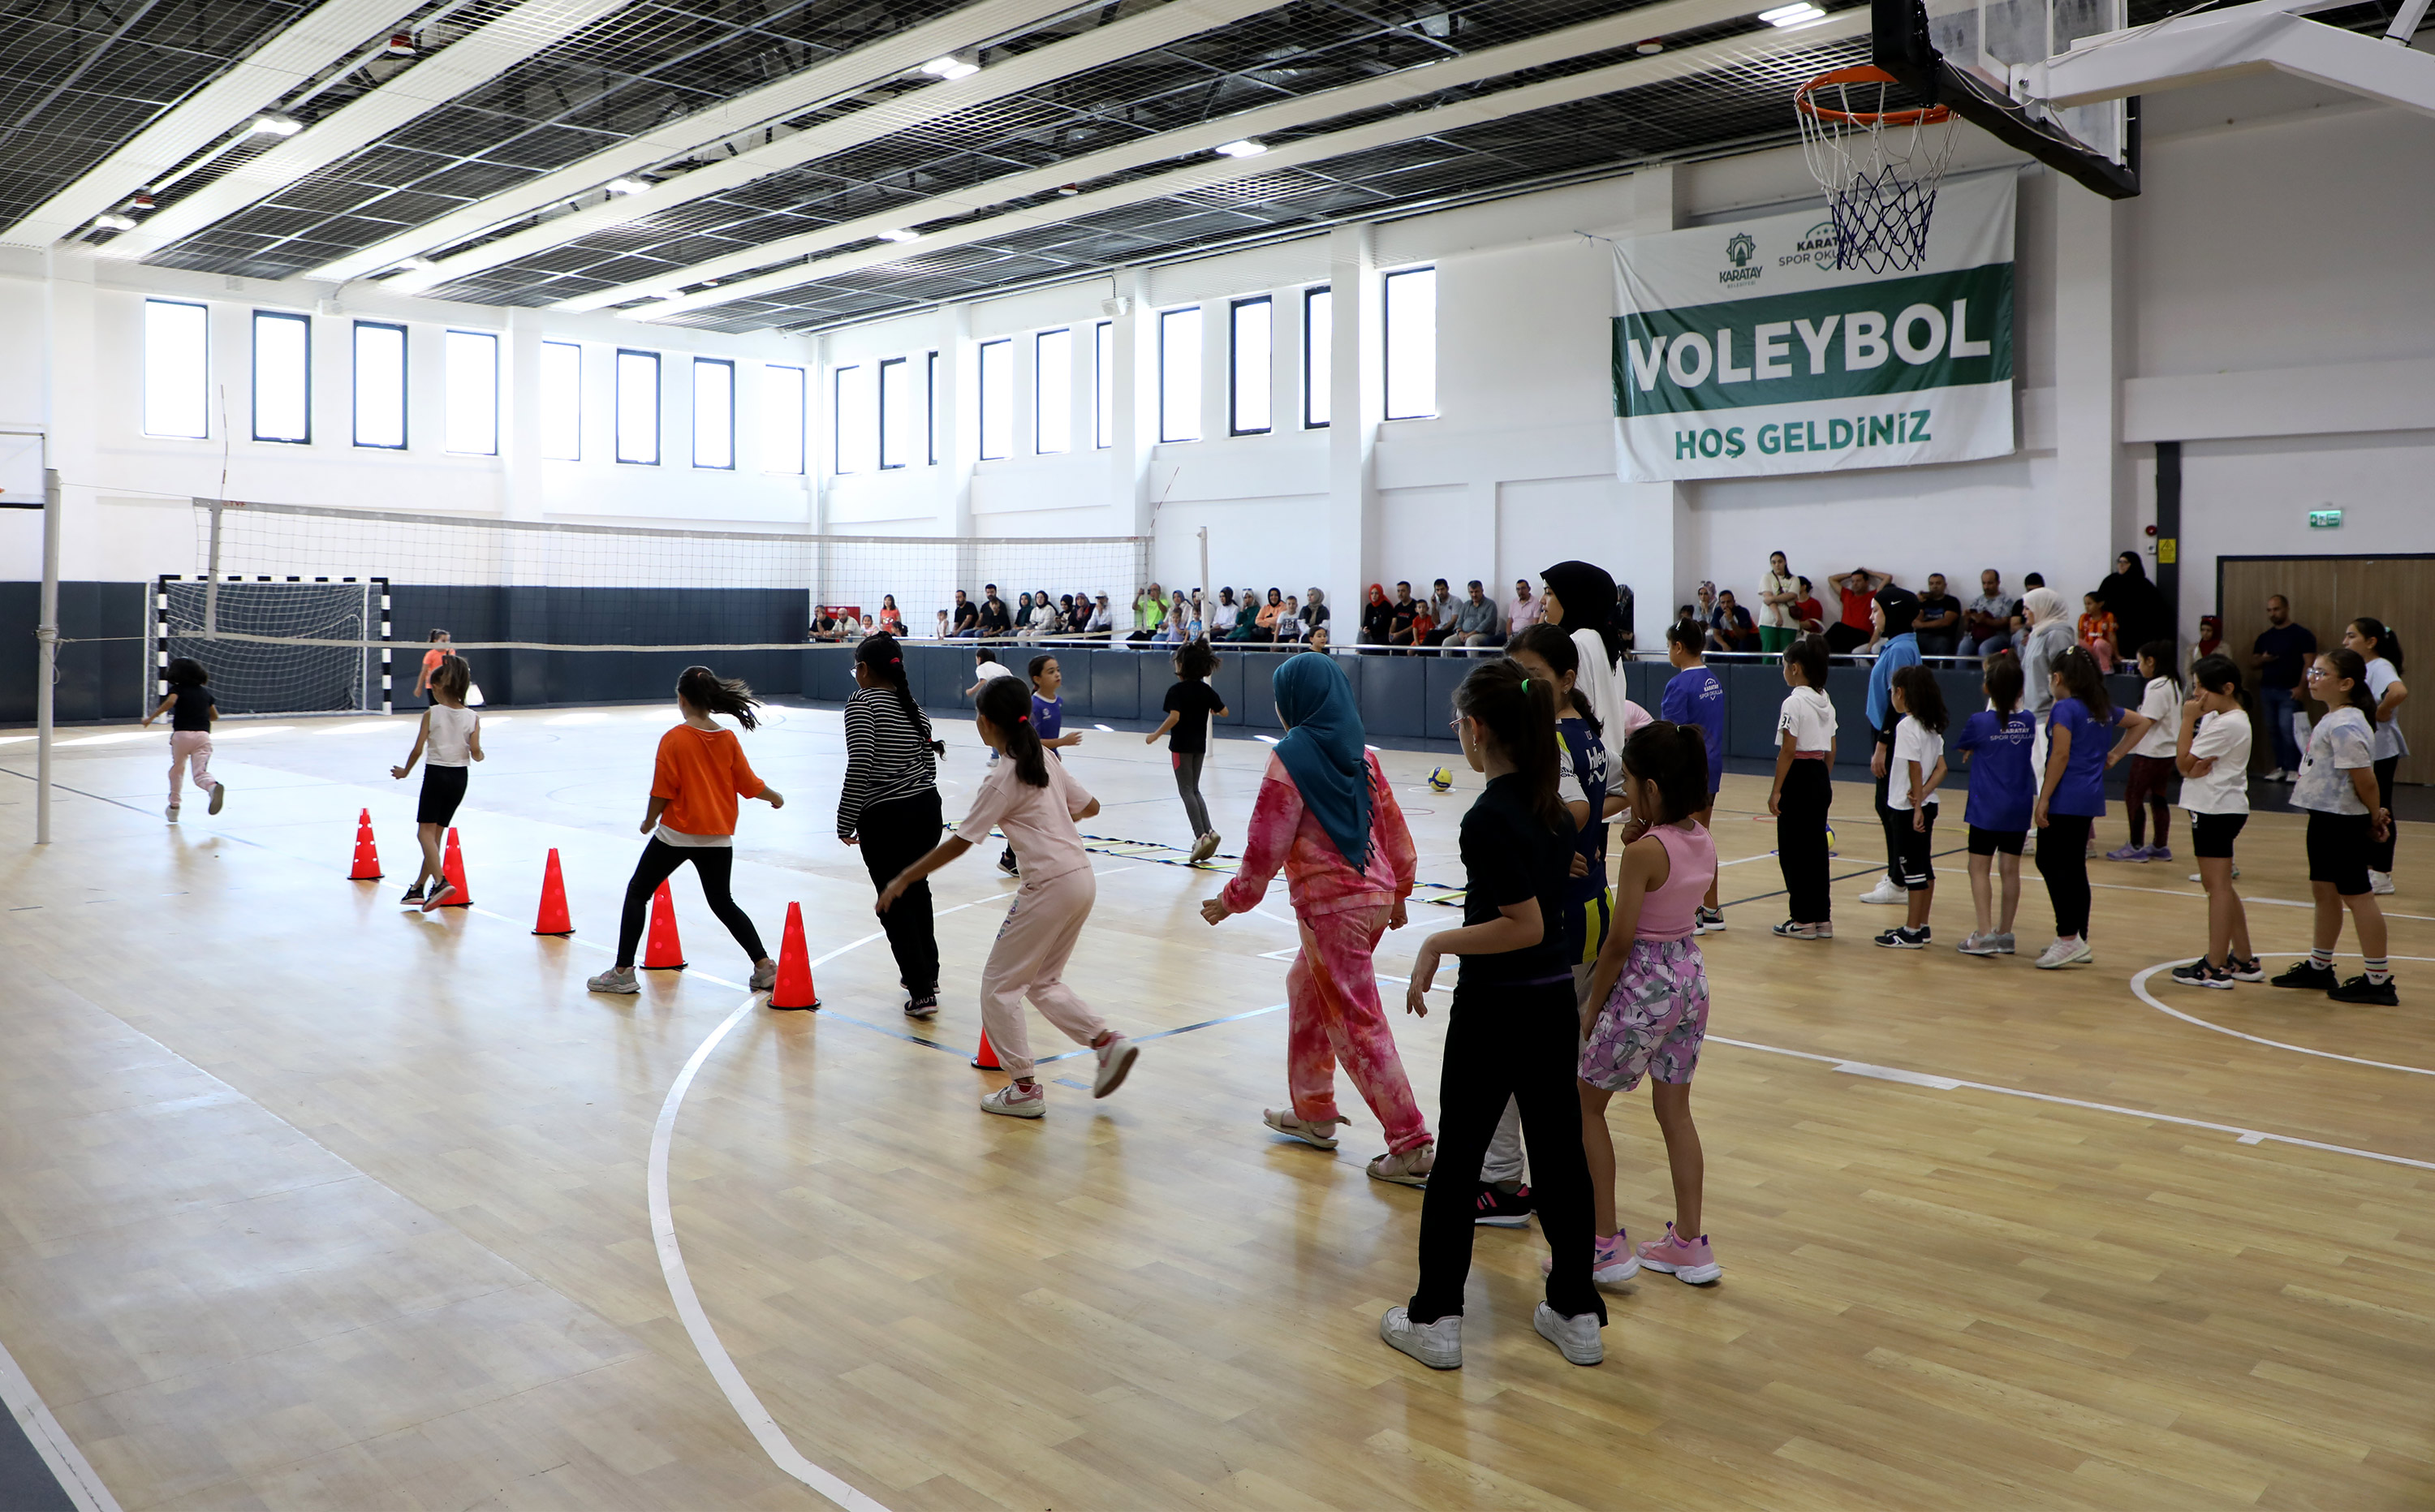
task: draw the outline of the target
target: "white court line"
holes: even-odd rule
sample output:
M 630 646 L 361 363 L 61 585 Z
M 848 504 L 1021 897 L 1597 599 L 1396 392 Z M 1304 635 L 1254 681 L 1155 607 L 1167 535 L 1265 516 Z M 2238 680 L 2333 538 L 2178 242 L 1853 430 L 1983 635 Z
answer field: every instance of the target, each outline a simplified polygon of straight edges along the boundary
M 2277 1049 L 2375 1068 L 2425 1075 L 2435 1075 L 2435 1069 L 2378 1061 L 2271 1040 L 2231 1029 L 2168 1006 L 2148 990 L 2147 983 L 2157 972 L 2185 962 L 2169 960 L 2151 966 L 2133 976 L 2130 984 L 2133 993 L 2150 1006 L 2175 1019 L 2231 1037 Z M 2390 959 L 2427 960 L 2435 957 L 2394 956 Z M 2261 955 L 2297 955 L 2304 953 L 2260 953 Z
M 43 1401 L 29 1381 L 4 1347 L 0 1347 L 0 1398 L 51 1473 L 79 1512 L 121 1512 L 120 1505 Z

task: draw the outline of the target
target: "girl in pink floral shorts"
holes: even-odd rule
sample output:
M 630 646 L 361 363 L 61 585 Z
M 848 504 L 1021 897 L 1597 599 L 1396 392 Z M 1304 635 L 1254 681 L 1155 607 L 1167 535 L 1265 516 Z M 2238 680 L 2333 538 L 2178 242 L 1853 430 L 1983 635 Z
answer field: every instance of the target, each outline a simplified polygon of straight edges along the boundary
M 1633 732 L 1621 747 L 1622 784 L 1634 818 L 1623 828 L 1624 849 L 1612 928 L 1595 967 L 1586 1003 L 1601 1005 L 1589 1023 L 1579 1067 L 1585 1146 L 1592 1174 L 1597 1237 L 1593 1274 L 1597 1281 L 1620 1281 L 1646 1266 L 1695 1284 L 1712 1283 L 1721 1275 L 1701 1226 L 1704 1162 L 1689 1106 L 1689 1092 L 1706 1026 L 1709 992 L 1701 952 L 1694 937 L 1696 912 L 1717 874 L 1713 840 L 1693 817 L 1710 802 L 1704 734 L 1697 726 L 1655 720 Z M 1632 1246 L 1618 1220 L 1615 1197 L 1615 1158 L 1605 1111 L 1614 1093 L 1634 1090 L 1646 1076 L 1652 1080 L 1651 1106 L 1667 1144 L 1677 1211 L 1664 1239 Z

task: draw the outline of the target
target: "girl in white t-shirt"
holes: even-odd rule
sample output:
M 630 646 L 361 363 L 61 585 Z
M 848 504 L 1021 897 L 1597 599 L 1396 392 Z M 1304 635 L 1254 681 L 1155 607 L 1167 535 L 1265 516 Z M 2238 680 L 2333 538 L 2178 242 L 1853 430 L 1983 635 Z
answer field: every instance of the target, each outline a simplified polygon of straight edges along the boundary
M 416 741 L 405 765 L 392 767 L 392 778 L 402 781 L 410 774 L 418 760 L 424 761 L 424 779 L 419 800 L 416 830 L 423 861 L 412 884 L 399 902 L 428 911 L 457 902 L 455 886 L 444 878 L 441 840 L 468 789 L 469 763 L 483 760 L 478 715 L 464 701 L 471 685 L 470 666 L 461 657 L 444 656 L 429 676 L 428 690 L 433 702 L 424 710 Z
M 1897 813 L 1908 812 L 1911 820 L 1902 831 L 1900 864 L 1908 903 L 1907 924 L 1879 934 L 1874 942 L 1891 949 L 1923 949 L 1930 942 L 1929 918 L 1934 891 L 1933 833 L 1938 808 L 1935 793 L 1946 771 L 1943 749 L 1948 718 L 1941 689 L 1932 671 L 1916 665 L 1896 670 L 1890 692 L 1894 710 L 1904 715 L 1897 727 L 1891 754 L 1893 781 L 1889 783 L 1887 805 Z
M 1832 795 L 1831 775 L 1838 725 L 1835 711 L 1824 691 L 1829 662 L 1824 640 L 1806 635 L 1793 642 L 1783 653 L 1783 675 L 1790 690 L 1781 706 L 1778 724 L 1779 745 L 1768 810 L 1777 817 L 1777 853 L 1788 901 L 1787 919 L 1772 928 L 1774 935 L 1789 938 L 1832 939 L 1828 828 Z
M 2343 645 L 2358 653 L 2365 663 L 2367 689 L 2374 700 L 2374 769 L 2382 806 L 2391 808 L 2395 769 L 2409 749 L 2395 717 L 2409 693 L 2401 679 L 2402 651 L 2396 635 L 2380 620 L 2364 616 L 2352 622 L 2344 630 Z M 2390 826 L 2373 847 L 2370 862 L 2371 891 L 2381 896 L 2394 891 L 2391 878 L 2398 826 Z
M 2181 689 L 2172 672 L 2173 644 L 2156 640 L 2137 649 L 2139 674 L 2148 679 L 2138 710 L 2125 713 L 2118 738 L 2107 758 L 2108 768 L 2128 756 L 2132 764 L 2126 793 L 2129 842 L 2104 858 L 2116 862 L 2170 861 L 2173 857 L 2167 842 L 2170 782 L 2175 773 L 2176 732 L 2182 707 Z M 2152 809 L 2155 843 L 2147 844 L 2147 821 Z
M 1045 1112 L 1021 1005 L 1027 996 L 1055 1026 L 1097 1054 L 1093 1096 L 1103 1097 L 1117 1090 L 1138 1057 L 1137 1045 L 1108 1027 L 1061 977 L 1096 900 L 1096 883 L 1075 821 L 1099 813 L 1099 803 L 1047 755 L 1030 721 L 1030 692 L 1022 682 L 1010 678 L 983 681 L 976 697 L 977 733 L 990 749 L 1004 756 L 984 779 L 970 813 L 951 835 L 898 874 L 879 894 L 876 908 L 883 915 L 905 891 L 1001 829 L 1016 855 L 1023 883 L 993 946 L 980 980 L 983 1030 L 1011 1081 L 979 1100 L 985 1112 L 1037 1119 Z
M 2266 974 L 2253 952 L 2243 905 L 2234 887 L 2234 844 L 2251 812 L 2246 790 L 2253 732 L 2250 716 L 2241 700 L 2242 673 L 2228 658 L 2216 654 L 2202 659 L 2192 668 L 2192 696 L 2184 708 L 2176 740 L 2176 765 L 2184 778 L 2181 805 L 2189 811 L 2193 848 L 2208 900 L 2209 950 L 2204 957 L 2174 969 L 2170 977 L 2179 984 L 2229 990 L 2236 981 L 2263 982 Z
M 2319 655 L 2309 666 L 2306 686 L 2313 700 L 2326 705 L 2329 713 L 2313 724 L 2305 757 L 2288 797 L 2292 807 L 2307 811 L 2306 852 L 2315 914 L 2312 954 L 2271 979 L 2275 987 L 2320 989 L 2340 1003 L 2397 1005 L 2397 994 L 2388 964 L 2388 926 L 2371 889 L 2369 863 L 2375 843 L 2390 833 L 2391 814 L 2382 802 L 2374 776 L 2372 714 L 2376 701 L 2367 687 L 2364 664 L 2357 652 L 2344 648 Z M 2341 982 L 2332 966 L 2346 910 L 2357 924 L 2365 967 L 2362 975 Z

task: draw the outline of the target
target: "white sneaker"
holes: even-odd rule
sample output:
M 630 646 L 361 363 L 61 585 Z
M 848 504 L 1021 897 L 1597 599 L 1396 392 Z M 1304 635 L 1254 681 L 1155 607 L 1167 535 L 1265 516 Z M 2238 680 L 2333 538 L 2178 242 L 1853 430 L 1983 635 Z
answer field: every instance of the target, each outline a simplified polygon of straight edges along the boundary
M 2371 892 L 2375 895 L 2390 895 L 2395 892 L 2391 873 L 2372 869 L 2368 872 L 2371 883 Z
M 1205 862 L 1214 854 L 1221 842 L 1220 837 L 1216 832 L 1209 832 L 1197 837 L 1189 854 L 1190 863 L 1197 865 Z
M 1603 1349 L 1600 1320 L 1595 1312 L 1568 1317 L 1557 1313 L 1543 1300 L 1537 1306 L 1534 1315 L 1534 1330 L 1558 1348 L 1567 1361 L 1578 1366 L 1590 1366 L 1603 1363 Z
M 1907 904 L 1908 898 L 1908 890 L 1894 883 L 1890 876 L 1881 875 L 1876 885 L 1857 900 L 1863 903 L 1880 904 Z
M 2259 781 L 2270 782 L 2283 782 L 2286 776 L 2285 770 L 2278 766 L 2261 775 Z
M 222 811 L 228 793 L 227 784 L 223 782 L 215 782 L 207 811 L 209 815 L 216 816 Z
M 176 823 L 180 821 L 181 810 L 181 805 L 174 802 L 166 806 L 165 813 L 167 822 Z
M 632 967 L 617 968 L 612 969 L 587 979 L 587 988 L 590 992 L 627 995 L 638 994 L 640 988 Z
M 2039 970 L 2053 970 L 2073 964 L 2093 963 L 2093 953 L 2085 937 L 2074 940 L 2056 939 L 2043 952 L 2034 964 Z
M 1460 1314 L 1451 1314 L 1425 1325 L 1416 1324 L 1409 1318 L 1407 1307 L 1398 1305 L 1382 1315 L 1379 1327 L 1380 1336 L 1386 1343 L 1434 1369 L 1448 1370 L 1461 1367 Z
M 1039 1119 L 1045 1115 L 1045 1092 L 1036 1082 L 1028 1086 L 1019 1082 L 1010 1081 L 1004 1086 L 980 1097 L 979 1106 L 985 1112 L 1027 1119 Z
M 1119 1036 L 1096 1049 L 1097 1066 L 1093 1094 L 1097 1099 L 1108 1096 L 1121 1085 L 1138 1057 L 1139 1048 L 1133 1041 Z
M 2203 880 L 2202 873 L 2193 872 L 2188 875 L 2188 881 L 2194 884 L 2202 884 Z M 2232 869 L 2230 875 L 2233 880 L 2238 880 L 2241 875 L 2239 868 L 2236 865 Z

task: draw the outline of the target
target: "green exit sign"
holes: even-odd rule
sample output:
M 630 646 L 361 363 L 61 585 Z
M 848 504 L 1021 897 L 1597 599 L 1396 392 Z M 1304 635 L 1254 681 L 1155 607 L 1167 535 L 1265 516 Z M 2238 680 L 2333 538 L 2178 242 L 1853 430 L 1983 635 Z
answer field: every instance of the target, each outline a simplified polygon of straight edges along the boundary
M 2338 528 L 2342 524 L 2343 511 L 2338 507 L 2309 511 L 2308 524 L 2311 528 Z

